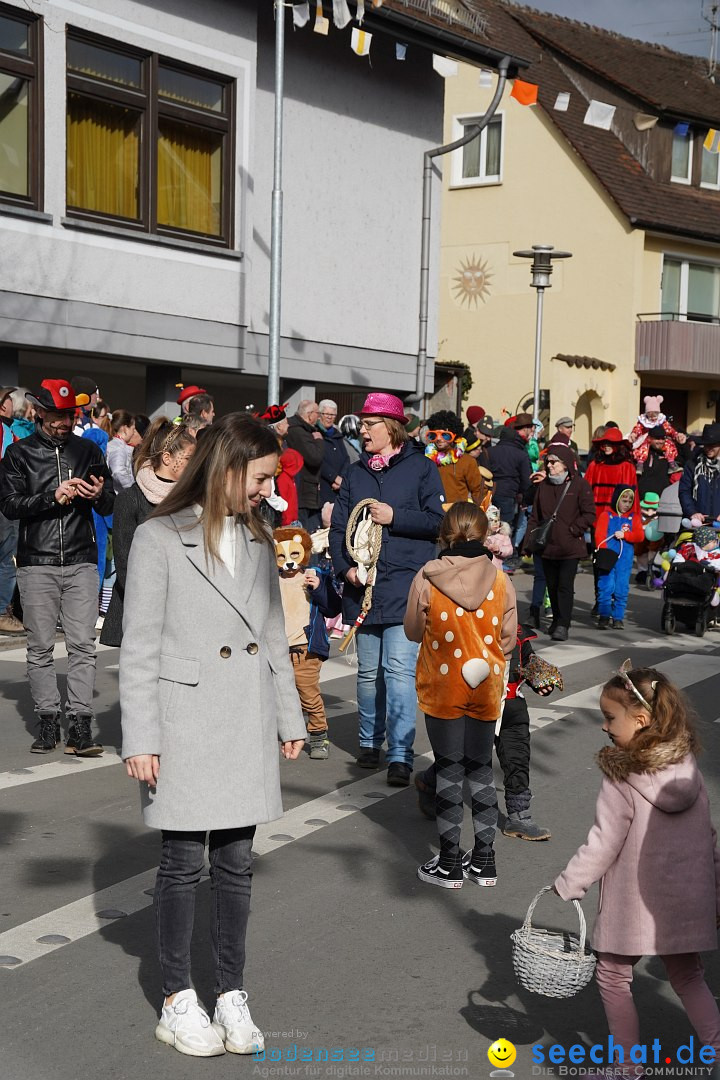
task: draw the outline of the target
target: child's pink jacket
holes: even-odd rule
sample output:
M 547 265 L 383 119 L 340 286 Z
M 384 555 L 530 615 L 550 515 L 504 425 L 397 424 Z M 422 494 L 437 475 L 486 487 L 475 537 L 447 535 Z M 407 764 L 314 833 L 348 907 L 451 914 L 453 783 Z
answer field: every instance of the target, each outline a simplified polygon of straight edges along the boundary
M 596 951 L 632 955 L 654 955 L 709 951 L 717 948 L 716 912 L 720 912 L 720 864 L 704 781 L 686 739 L 640 751 L 607 746 L 597 758 L 604 775 L 597 801 L 595 823 L 584 843 L 555 882 L 555 889 L 564 900 L 581 899 L 593 883 L 600 880 L 599 907 L 591 944 Z

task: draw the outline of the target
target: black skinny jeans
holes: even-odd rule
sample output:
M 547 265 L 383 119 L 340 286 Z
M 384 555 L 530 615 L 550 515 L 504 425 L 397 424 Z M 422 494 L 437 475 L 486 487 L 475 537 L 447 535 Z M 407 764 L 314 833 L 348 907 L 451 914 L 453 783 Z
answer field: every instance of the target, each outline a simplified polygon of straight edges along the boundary
M 542 562 L 545 573 L 548 593 L 552 607 L 553 621 L 556 625 L 570 627 L 574 600 L 574 583 L 580 559 L 550 559 L 543 557 Z
M 162 831 L 161 859 L 155 886 L 154 903 L 157 937 L 165 997 L 190 987 L 190 956 L 197 886 L 204 868 L 206 832 Z M 243 987 L 246 930 L 249 915 L 252 872 L 251 848 L 256 826 L 210 831 L 209 836 L 209 853 L 212 901 L 212 944 L 216 975 L 216 994 Z

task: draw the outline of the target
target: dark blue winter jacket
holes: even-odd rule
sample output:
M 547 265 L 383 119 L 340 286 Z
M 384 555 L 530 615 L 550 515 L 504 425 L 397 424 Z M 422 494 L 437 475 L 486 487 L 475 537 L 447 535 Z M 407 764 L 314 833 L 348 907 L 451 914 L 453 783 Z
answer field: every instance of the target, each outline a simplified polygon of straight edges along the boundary
M 314 567 L 321 583 L 316 590 L 308 590 L 311 602 L 310 613 L 310 620 L 305 629 L 308 646 L 308 652 L 320 657 L 324 660 L 329 657 L 329 640 L 325 622 L 325 618 L 333 618 L 339 614 L 341 609 L 341 599 L 336 587 L 331 570 L 320 567 Z
M 515 499 L 520 494 L 524 494 L 529 486 L 532 473 L 532 468 L 527 448 L 527 444 L 517 432 L 504 436 L 489 451 L 490 470 L 492 471 L 494 484 L 493 493 L 495 498 Z
M 390 505 L 394 511 L 392 524 L 383 528 L 383 538 L 371 608 L 364 625 L 395 625 L 403 622 L 410 586 L 416 572 L 436 555 L 436 541 L 444 515 L 442 507 L 445 497 L 439 471 L 435 464 L 425 457 L 423 448 L 413 443 L 405 443 L 400 453 L 392 458 L 388 467 L 380 471 L 370 469 L 366 451 L 349 469 L 335 500 L 330 533 L 330 551 L 334 569 L 342 577 L 355 565 L 345 546 L 345 532 L 350 513 L 362 499 L 373 498 Z M 360 611 L 364 590 L 345 582 L 343 597 L 343 616 L 346 623 L 353 624 Z
M 320 472 L 320 503 L 321 507 L 326 502 L 333 502 L 337 494 L 331 486 L 338 475 L 344 478 L 350 463 L 343 436 L 337 427 L 326 430 L 319 428 L 323 435 L 325 453 Z
M 720 520 L 720 472 L 716 473 L 712 479 L 702 476 L 695 477 L 695 473 L 704 451 L 700 450 L 685 466 L 682 477 L 679 482 L 679 498 L 683 515 L 688 518 L 696 514 L 706 515 L 714 520 Z

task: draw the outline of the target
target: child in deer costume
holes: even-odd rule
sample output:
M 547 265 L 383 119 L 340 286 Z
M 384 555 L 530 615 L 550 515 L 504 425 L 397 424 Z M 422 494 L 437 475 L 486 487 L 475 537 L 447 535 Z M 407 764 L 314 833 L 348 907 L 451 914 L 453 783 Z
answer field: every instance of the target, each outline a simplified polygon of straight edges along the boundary
M 677 456 L 677 447 L 675 443 L 684 443 L 687 437 L 675 429 L 661 409 L 664 398 L 659 396 L 644 396 L 645 411 L 639 415 L 635 425 L 627 436 L 632 445 L 634 459 L 639 463 L 644 463 L 647 459 L 650 447 L 649 442 L 649 433 L 653 428 L 662 427 L 668 438 L 665 450 L 665 457 L 668 462 L 674 461 Z
M 496 568 L 483 544 L 487 530 L 487 516 L 474 504 L 456 502 L 449 508 L 439 532 L 440 557 L 428 563 L 414 576 L 403 625 L 407 638 L 421 643 L 416 670 L 417 702 L 426 715 L 427 732 L 435 755 L 437 796 L 436 805 L 441 854 L 418 868 L 417 877 L 426 883 L 459 890 L 466 879 L 478 885 L 495 885 L 494 837 L 497 820 L 497 796 L 491 767 L 495 728 L 505 690 L 508 663 L 516 643 L 517 621 L 515 592 L 508 577 Z M 470 791 L 475 845 L 465 867 L 459 845 L 463 815 L 463 788 L 466 777 Z

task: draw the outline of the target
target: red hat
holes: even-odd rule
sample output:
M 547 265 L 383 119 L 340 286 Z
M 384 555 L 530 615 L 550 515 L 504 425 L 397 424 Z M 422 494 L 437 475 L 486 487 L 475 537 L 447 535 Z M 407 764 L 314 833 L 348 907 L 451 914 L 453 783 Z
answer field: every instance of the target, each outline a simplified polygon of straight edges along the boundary
M 469 406 L 466 411 L 466 416 L 469 424 L 473 426 L 480 422 L 486 416 L 486 412 L 481 406 Z
M 592 442 L 598 444 L 604 442 L 621 444 L 619 443 L 627 442 L 619 428 L 607 428 L 603 434 L 592 440 Z
M 404 406 L 402 400 L 394 395 L 382 392 L 375 392 L 368 394 L 362 408 L 359 412 L 358 416 L 377 416 L 395 420 L 404 425 L 408 425 L 409 419 L 405 414 Z
M 257 420 L 270 424 L 274 424 L 278 423 L 286 418 L 286 412 L 284 406 L 274 405 L 269 405 L 263 413 L 254 414 Z
M 57 411 L 73 411 L 78 407 L 88 404 L 90 400 L 89 395 L 82 393 L 76 394 L 69 382 L 63 379 L 47 379 L 42 381 L 40 390 L 36 396 L 27 391 L 26 396 L 34 405 L 45 409 Z
M 191 385 L 186 387 L 181 387 L 181 391 L 177 400 L 177 404 L 180 406 L 191 397 L 207 393 L 206 390 L 195 385 Z

